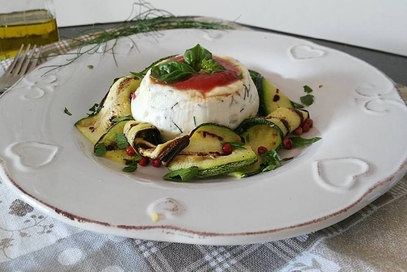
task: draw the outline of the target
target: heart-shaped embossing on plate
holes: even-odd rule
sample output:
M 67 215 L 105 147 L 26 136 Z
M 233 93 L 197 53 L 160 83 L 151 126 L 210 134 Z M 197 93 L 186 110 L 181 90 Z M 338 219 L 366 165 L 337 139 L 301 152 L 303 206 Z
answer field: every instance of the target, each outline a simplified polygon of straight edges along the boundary
M 290 50 L 290 53 L 293 58 L 298 60 L 311 59 L 323 57 L 326 53 L 324 50 L 314 48 L 308 45 L 295 45 L 297 46 L 293 46 Z
M 319 184 L 323 187 L 329 190 L 338 191 L 350 190 L 355 186 L 358 180 L 362 175 L 366 175 L 370 169 L 369 164 L 363 160 L 356 158 L 337 158 L 333 159 L 327 159 L 316 161 L 315 168 L 316 179 Z
M 356 87 L 356 91 L 359 95 L 367 97 L 376 97 L 381 95 L 381 89 L 377 88 L 378 87 L 372 84 L 364 83 L 366 84 L 360 84 Z
M 205 33 L 203 36 L 203 38 L 209 41 L 212 41 L 218 39 L 222 37 L 222 34 L 220 33 Z
M 390 101 L 383 99 L 375 99 L 370 101 L 369 101 L 365 104 L 365 108 L 369 111 L 380 113 L 388 112 L 389 110 L 389 105 L 390 104 L 386 103 Z
M 14 144 L 10 146 L 7 152 L 6 152 L 16 167 L 21 170 L 33 169 L 45 166 L 49 164 L 56 158 L 59 148 L 59 147 L 52 145 L 44 143 L 32 141 L 26 142 L 19 142 Z

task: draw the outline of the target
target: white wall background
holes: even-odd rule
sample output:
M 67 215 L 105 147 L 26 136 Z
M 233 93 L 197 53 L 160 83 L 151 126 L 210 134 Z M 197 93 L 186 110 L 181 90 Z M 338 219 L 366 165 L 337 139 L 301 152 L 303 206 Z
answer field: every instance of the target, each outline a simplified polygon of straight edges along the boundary
M 208 16 L 294 34 L 340 42 L 407 56 L 407 0 L 401 0 L 276 0 L 251 0 L 247 1 L 237 0 L 145 0 L 156 8 L 162 9 L 177 15 L 191 15 Z M 66 26 L 123 21 L 132 16 L 133 3 L 139 0 L 54 0 L 56 8 L 57 18 L 59 26 Z M 137 13 L 137 9 L 133 14 Z

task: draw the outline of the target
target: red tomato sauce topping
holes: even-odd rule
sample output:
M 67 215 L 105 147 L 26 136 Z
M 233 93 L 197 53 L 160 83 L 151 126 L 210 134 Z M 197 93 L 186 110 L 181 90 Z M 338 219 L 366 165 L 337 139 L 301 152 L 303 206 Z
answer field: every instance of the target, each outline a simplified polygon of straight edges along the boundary
M 229 61 L 215 56 L 213 56 L 213 59 L 224 67 L 226 70 L 221 72 L 217 72 L 212 74 L 197 74 L 185 80 L 173 83 L 167 84 L 180 90 L 188 90 L 192 89 L 197 90 L 203 93 L 210 92 L 213 88 L 228 85 L 240 79 L 241 77 L 241 73 L 237 66 Z M 179 58 L 175 58 L 175 60 L 183 61 L 183 57 Z

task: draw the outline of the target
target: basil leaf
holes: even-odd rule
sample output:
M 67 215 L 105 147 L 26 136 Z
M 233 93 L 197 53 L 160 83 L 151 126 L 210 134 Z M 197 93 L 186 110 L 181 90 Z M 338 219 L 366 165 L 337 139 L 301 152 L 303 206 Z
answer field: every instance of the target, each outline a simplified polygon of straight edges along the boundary
M 142 71 L 138 73 L 134 72 L 130 72 L 137 77 L 140 76 L 144 77 L 148 71 L 149 70 L 153 67 L 157 65 L 156 64 L 165 61 L 163 60 L 167 60 L 176 56 L 177 55 L 172 55 L 165 57 L 161 58 L 156 61 L 155 61 L 147 67 L 142 70 Z
M 171 83 L 179 81 L 185 80 L 192 76 L 196 71 L 190 66 L 188 64 L 177 61 L 169 61 L 158 65 L 151 68 L 151 76 L 159 81 L 167 83 Z
M 200 71 L 202 66 L 201 64 L 203 60 L 208 60 L 212 59 L 212 53 L 198 44 L 196 46 L 190 49 L 187 49 L 184 53 L 184 58 L 185 62 L 195 69 L 196 71 Z
M 312 105 L 314 102 L 314 96 L 310 94 L 306 94 L 308 95 L 302 96 L 300 98 L 301 101 L 304 105 L 308 106 Z
M 294 148 L 299 147 L 304 147 L 311 144 L 316 142 L 322 139 L 319 137 L 315 137 L 308 139 L 300 137 L 290 137 L 293 143 L 293 146 Z
M 193 166 L 185 169 L 180 169 L 172 171 L 166 174 L 165 174 L 163 178 L 166 180 L 175 181 L 182 181 L 186 182 L 192 179 L 197 175 L 199 170 L 197 166 Z
M 170 60 L 156 65 L 151 68 L 151 77 L 159 81 L 166 83 L 171 83 L 185 80 L 197 73 L 213 74 L 214 73 L 224 71 L 226 70 L 224 66 L 217 62 L 212 58 L 212 53 L 198 44 L 194 47 L 186 50 L 183 56 L 184 62 L 174 60 Z M 139 73 L 133 73 L 134 76 L 140 76 L 143 72 Z
M 217 72 L 221 72 L 226 70 L 223 66 L 212 59 L 203 59 L 201 63 L 201 67 L 200 71 L 204 72 L 208 74 L 212 74 Z

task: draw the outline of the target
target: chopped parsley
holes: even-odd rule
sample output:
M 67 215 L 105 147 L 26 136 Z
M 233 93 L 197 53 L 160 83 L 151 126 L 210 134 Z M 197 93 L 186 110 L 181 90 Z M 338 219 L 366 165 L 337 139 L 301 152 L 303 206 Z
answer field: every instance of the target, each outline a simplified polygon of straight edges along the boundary
M 306 95 L 300 97 L 301 103 L 307 106 L 309 106 L 313 104 L 314 102 L 314 95 L 310 94 L 313 92 L 313 89 L 307 85 L 304 85 L 303 88 Z
M 137 160 L 133 160 L 121 170 L 124 172 L 131 173 L 136 171 L 137 169 L 138 162 Z
M 263 169 L 262 171 L 264 172 L 271 171 L 281 166 L 282 165 L 282 161 L 279 157 L 276 150 L 272 149 L 267 152 L 261 155 L 262 164 L 264 168 Z
M 191 167 L 184 169 L 180 169 L 169 172 L 170 173 L 165 174 L 163 178 L 166 180 L 175 181 L 181 181 L 186 182 L 192 179 L 198 175 L 199 170 L 197 166 L 191 166 Z
M 122 149 L 126 149 L 129 145 L 129 143 L 128 143 L 126 138 L 124 134 L 120 133 L 116 133 L 115 136 L 115 140 L 118 148 L 124 150 Z
M 313 92 L 313 89 L 307 85 L 304 85 L 303 88 L 305 93 L 309 93 Z
M 310 94 L 305 95 L 300 97 L 301 103 L 305 105 L 305 106 L 309 106 L 313 104 L 314 102 L 314 96 Z
M 89 109 L 90 113 L 87 113 L 87 114 L 89 117 L 94 116 L 98 113 L 100 112 L 100 111 L 103 107 L 104 106 L 97 103 L 96 103 L 90 108 Z
M 107 150 L 106 146 L 102 143 L 99 143 L 95 145 L 94 154 L 97 156 L 101 157 L 105 155 L 107 151 Z
M 64 111 L 64 113 L 70 116 L 73 114 L 71 113 L 70 112 L 65 106 Z

